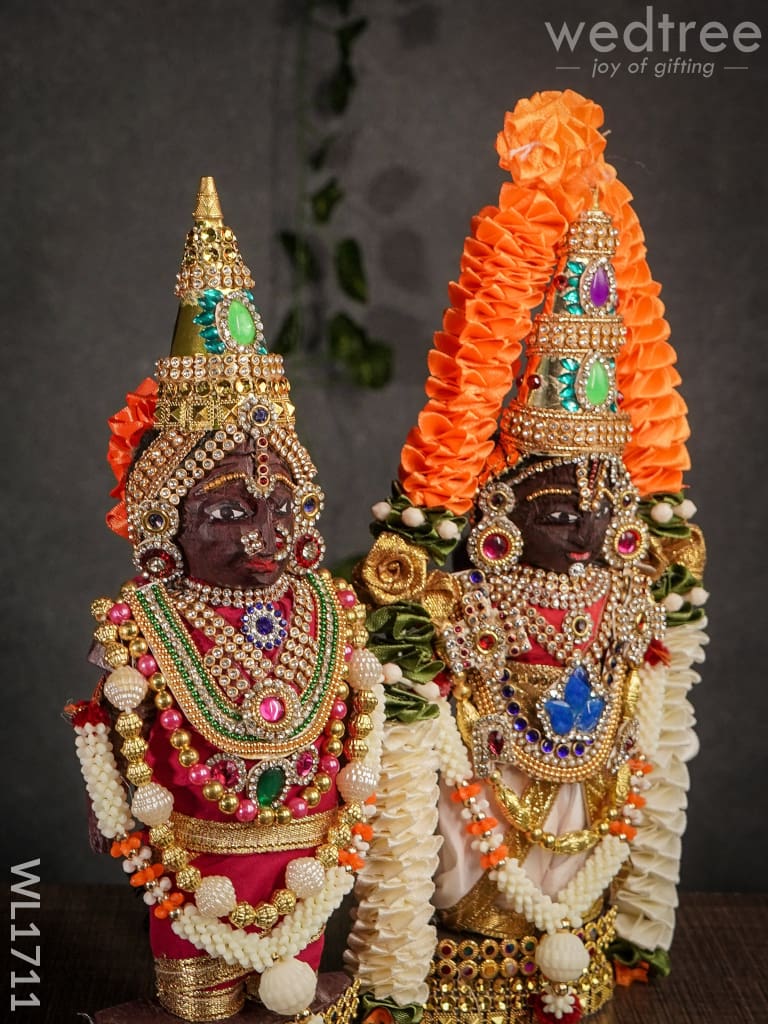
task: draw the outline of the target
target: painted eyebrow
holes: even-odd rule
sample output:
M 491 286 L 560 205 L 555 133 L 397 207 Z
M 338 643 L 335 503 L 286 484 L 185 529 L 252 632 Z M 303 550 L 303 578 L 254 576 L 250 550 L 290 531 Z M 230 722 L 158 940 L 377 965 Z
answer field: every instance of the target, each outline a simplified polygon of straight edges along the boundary
M 276 474 L 273 478 L 275 484 L 281 482 L 287 486 L 291 491 L 295 490 L 296 484 L 291 480 L 285 476 L 281 474 Z
M 219 488 L 229 481 L 240 480 L 247 481 L 249 478 L 245 472 L 232 472 L 220 475 L 206 482 L 200 489 L 200 493 L 208 493 Z
M 526 502 L 531 502 L 541 497 L 549 495 L 559 495 L 571 497 L 579 494 L 574 488 L 564 488 L 550 487 L 548 488 L 543 488 L 528 495 L 525 499 Z

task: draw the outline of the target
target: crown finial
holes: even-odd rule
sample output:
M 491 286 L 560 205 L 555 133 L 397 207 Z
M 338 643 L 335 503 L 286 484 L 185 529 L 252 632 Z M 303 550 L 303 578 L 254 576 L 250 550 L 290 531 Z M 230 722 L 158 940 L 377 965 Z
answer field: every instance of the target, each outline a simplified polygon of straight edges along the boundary
M 193 215 L 195 222 L 205 222 L 222 224 L 223 220 L 223 215 L 214 178 L 210 176 L 205 176 L 200 179 L 195 210 Z

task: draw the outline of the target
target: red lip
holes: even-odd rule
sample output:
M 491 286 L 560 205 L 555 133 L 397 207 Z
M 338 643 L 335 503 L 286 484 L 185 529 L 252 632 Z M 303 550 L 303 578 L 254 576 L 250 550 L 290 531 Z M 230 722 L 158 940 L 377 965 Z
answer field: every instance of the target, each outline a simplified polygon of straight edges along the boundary
M 257 572 L 269 572 L 273 571 L 278 567 L 278 563 L 274 559 L 266 558 L 254 558 L 245 563 L 249 568 Z
M 581 562 L 589 560 L 591 556 L 590 552 L 569 552 L 568 556 L 572 561 Z

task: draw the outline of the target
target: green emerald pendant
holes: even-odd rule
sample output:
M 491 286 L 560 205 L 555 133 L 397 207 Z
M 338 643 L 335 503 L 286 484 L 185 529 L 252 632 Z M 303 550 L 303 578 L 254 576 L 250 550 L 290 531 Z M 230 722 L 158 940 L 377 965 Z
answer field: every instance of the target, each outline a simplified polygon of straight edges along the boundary
M 281 767 L 272 767 L 264 770 L 259 777 L 257 785 L 257 800 L 260 807 L 269 807 L 280 795 L 285 785 L 286 779 L 285 773 Z

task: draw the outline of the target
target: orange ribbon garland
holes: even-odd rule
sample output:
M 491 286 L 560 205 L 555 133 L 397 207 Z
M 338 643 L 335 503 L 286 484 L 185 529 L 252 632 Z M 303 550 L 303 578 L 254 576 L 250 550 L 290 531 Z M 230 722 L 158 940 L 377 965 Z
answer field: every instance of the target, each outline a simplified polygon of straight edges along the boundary
M 591 200 L 591 189 L 600 186 L 602 203 L 620 233 L 614 264 L 620 308 L 627 328 L 627 341 L 617 360 L 617 382 L 634 429 L 624 460 L 640 494 L 681 490 L 683 472 L 690 465 L 685 443 L 689 435 L 684 399 L 675 390 L 680 381 L 659 291 L 646 261 L 644 237 L 627 188 L 616 177 L 616 170 L 604 160 L 603 112 L 600 106 L 572 91 L 536 93 L 509 112 L 496 142 L 501 164 L 514 178 L 502 186 L 498 206 L 484 207 L 472 221 L 471 235 L 465 239 L 459 281 L 449 286 L 450 307 L 444 315 L 443 328 L 435 333 L 428 361 L 427 402 L 402 449 L 399 476 L 405 492 L 414 504 L 430 507 L 443 506 L 458 514 L 470 509 L 479 484 L 516 461 L 517 455 L 504 438 L 495 446 L 492 440 L 502 406 L 518 369 L 523 340 L 532 327 L 531 313 L 542 301 L 568 226 Z

